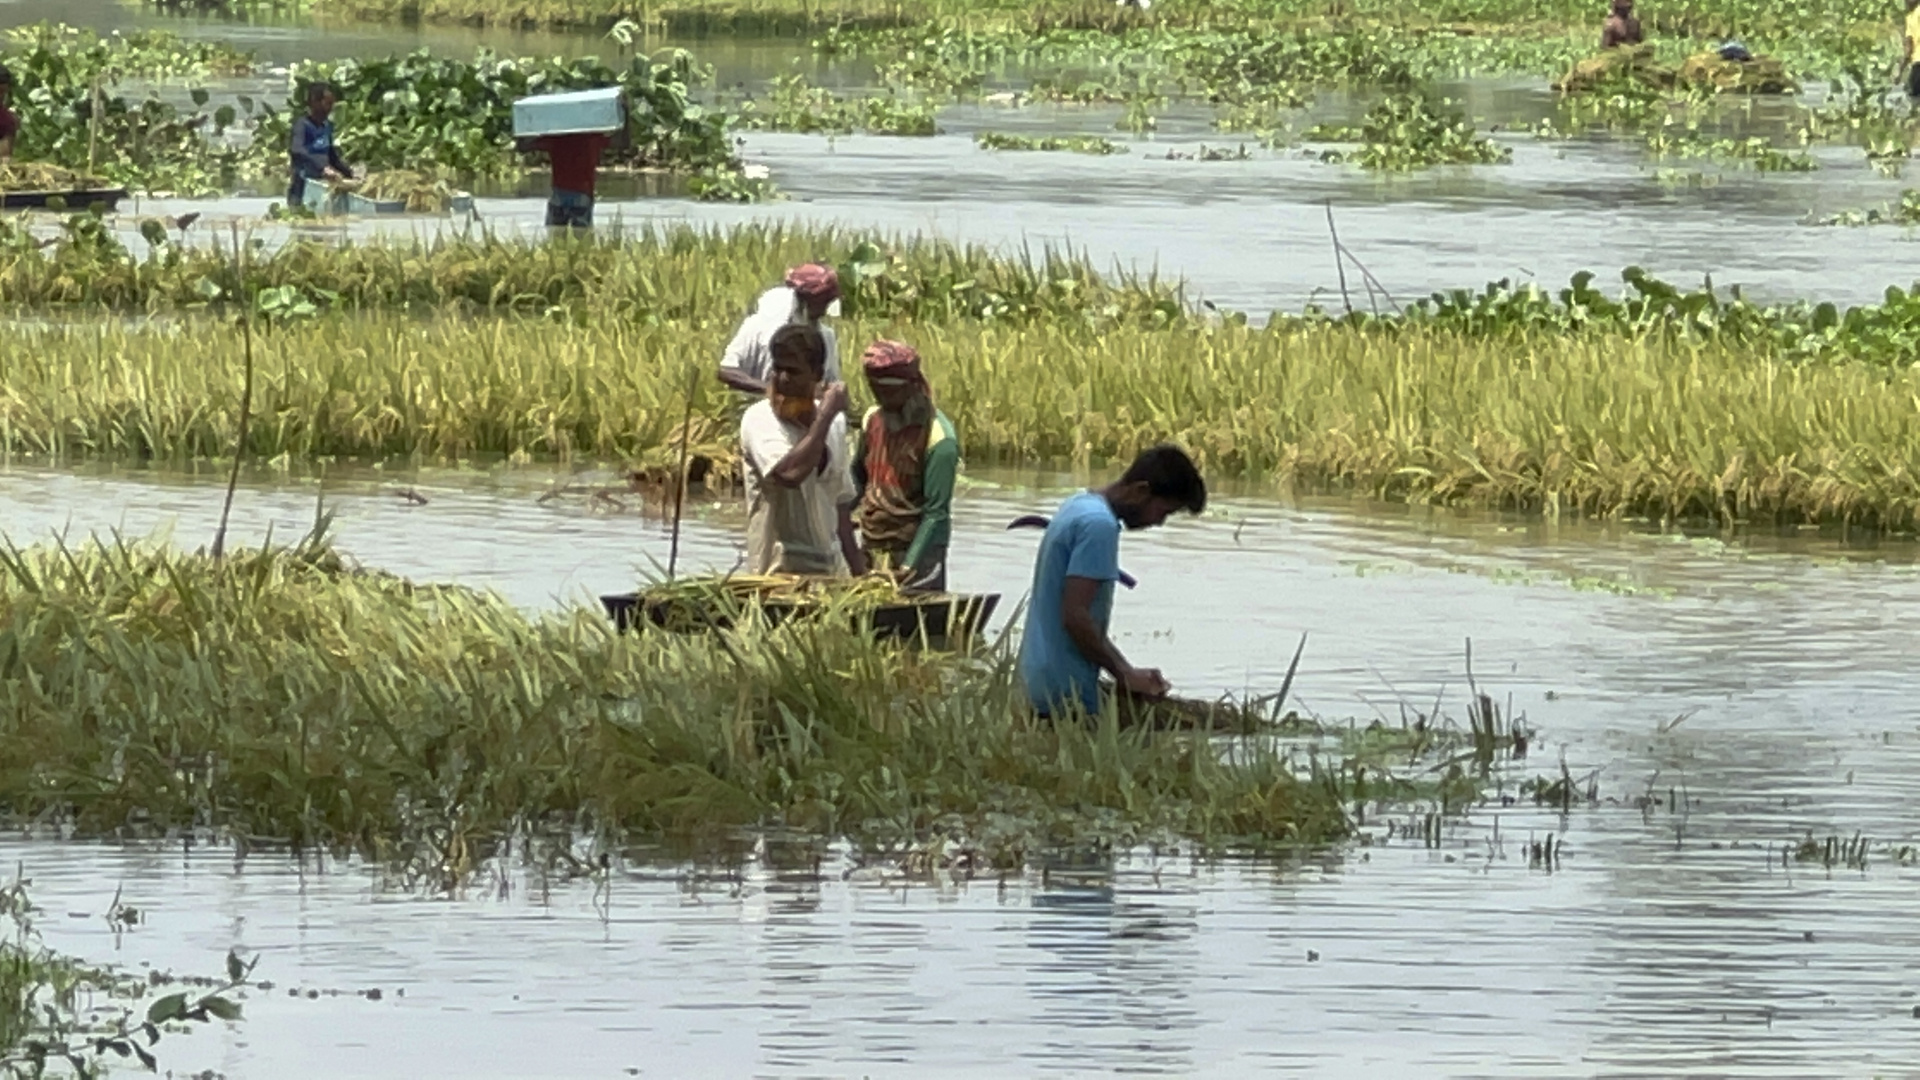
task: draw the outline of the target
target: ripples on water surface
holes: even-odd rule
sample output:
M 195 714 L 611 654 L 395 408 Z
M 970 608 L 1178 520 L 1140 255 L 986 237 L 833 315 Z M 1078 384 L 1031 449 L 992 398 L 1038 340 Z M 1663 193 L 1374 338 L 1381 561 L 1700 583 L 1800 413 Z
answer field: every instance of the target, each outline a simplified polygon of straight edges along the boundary
M 590 885 L 524 881 L 449 902 L 381 891 L 362 867 L 295 868 L 285 861 L 13 841 L 1 852 L 33 877 L 50 944 L 92 959 L 208 971 L 232 943 L 263 952 L 258 974 L 277 983 L 228 1034 L 203 1032 L 165 1046 L 168 1066 L 250 1076 L 924 1075 L 1154 1073 L 1902 1075 L 1920 1058 L 1911 871 L 1878 859 L 1864 871 L 1782 870 L 1777 848 L 1809 832 L 1911 840 L 1920 727 L 1909 689 L 1920 587 L 1905 544 L 1866 552 L 1819 540 L 1759 538 L 1742 544 L 1314 501 L 1298 507 L 1228 498 L 1218 516 L 1126 539 L 1123 561 L 1143 583 L 1115 613 L 1123 645 L 1192 692 L 1277 686 L 1300 630 L 1312 635 L 1298 685 L 1304 702 L 1326 716 L 1397 715 L 1400 694 L 1426 704 L 1441 687 L 1461 713 L 1464 637 L 1473 636 L 1476 676 L 1543 730 L 1534 765 L 1600 770 L 1601 807 L 1561 817 L 1531 808 L 1479 811 L 1436 851 L 1389 840 L 1314 864 L 1279 868 L 1137 857 L 1107 868 L 941 887 L 874 880 L 841 862 L 785 872 L 764 859 L 716 876 L 633 862 L 601 901 Z M 485 584 L 530 607 L 626 587 L 667 545 L 660 523 L 535 500 L 550 474 L 508 471 L 338 476 L 326 482 L 343 548 L 407 575 Z M 212 481 L 14 469 L 0 474 L 0 520 L 14 540 L 116 527 L 138 536 L 168 522 L 188 545 L 209 535 L 217 502 Z M 1011 513 L 1048 508 L 1058 496 L 1003 487 L 968 493 L 957 528 L 956 587 L 1023 594 L 1035 537 L 1001 530 Z M 235 513 L 239 535 L 292 537 L 312 519 L 314 486 L 292 483 L 244 490 Z M 692 523 L 687 548 L 695 566 L 731 565 L 732 528 L 722 519 Z M 99 916 L 121 885 L 149 920 L 117 940 Z M 1526 840 L 1563 828 L 1566 854 L 1557 873 L 1528 868 Z M 385 991 L 384 997 L 287 998 L 286 987 Z M 1673 790 L 1687 809 L 1635 809 L 1636 796 Z M 416 484 L 431 503 L 410 507 L 388 491 Z

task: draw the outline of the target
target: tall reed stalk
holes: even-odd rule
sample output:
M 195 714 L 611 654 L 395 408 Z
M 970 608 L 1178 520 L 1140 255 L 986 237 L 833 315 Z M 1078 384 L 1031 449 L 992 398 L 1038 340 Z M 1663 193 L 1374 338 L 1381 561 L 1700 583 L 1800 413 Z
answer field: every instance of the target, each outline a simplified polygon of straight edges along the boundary
M 222 556 L 241 469 L 246 457 L 251 416 L 254 383 L 253 320 L 253 300 L 247 289 L 247 254 L 236 223 L 233 232 L 234 251 L 241 309 L 239 317 L 243 342 L 243 366 L 241 395 L 232 461 L 218 525 L 211 547 L 212 558 L 218 559 Z

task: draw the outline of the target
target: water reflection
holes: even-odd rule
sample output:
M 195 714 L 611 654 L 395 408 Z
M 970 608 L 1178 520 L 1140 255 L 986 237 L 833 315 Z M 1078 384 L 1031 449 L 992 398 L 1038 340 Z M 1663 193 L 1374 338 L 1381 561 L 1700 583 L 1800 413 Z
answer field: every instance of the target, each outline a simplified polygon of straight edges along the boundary
M 1187 1074 L 1194 1067 L 1193 1042 L 1201 1023 L 1187 992 L 1197 964 L 1192 940 L 1197 928 L 1191 911 L 1166 908 L 1149 900 L 1121 898 L 1111 863 L 1066 865 L 1057 860 L 1045 864 L 1052 881 L 1032 897 L 1031 906 L 1038 916 L 1025 927 L 1026 946 L 1037 955 L 1004 957 L 1003 964 L 1025 972 L 1024 987 L 1039 1007 L 1033 1022 L 1043 1033 L 1034 1063 L 1049 1072 L 1082 1073 L 1092 1061 L 1126 1060 L 1125 1071 Z

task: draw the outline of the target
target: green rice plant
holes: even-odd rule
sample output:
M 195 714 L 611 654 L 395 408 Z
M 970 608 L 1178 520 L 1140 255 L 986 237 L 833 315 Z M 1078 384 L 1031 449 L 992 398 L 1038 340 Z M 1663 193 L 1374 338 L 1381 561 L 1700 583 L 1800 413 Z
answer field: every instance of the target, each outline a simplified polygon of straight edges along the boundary
M 1118 728 L 1113 717 L 1036 719 L 1027 708 L 1005 643 L 954 655 L 887 645 L 821 622 L 748 623 L 710 634 L 616 633 L 602 613 L 575 609 L 532 617 L 495 596 L 453 586 L 418 584 L 346 565 L 315 535 L 288 549 L 231 552 L 222 560 L 122 540 L 0 550 L 0 688 L 0 812 L 64 822 L 83 833 L 208 828 L 263 842 L 360 850 L 444 885 L 462 880 L 505 840 L 529 832 L 721 844 L 742 827 L 787 827 L 885 852 L 944 841 L 969 846 L 989 865 L 1018 866 L 1032 853 L 1058 844 L 1189 841 L 1209 850 L 1272 850 L 1337 841 L 1347 835 L 1351 785 L 1336 747 L 1303 760 L 1270 738 L 1219 744 L 1204 735 Z M 1392 756 L 1416 780 L 1465 737 Z M 1374 776 L 1383 771 L 1377 747 L 1366 756 Z
M 1156 326 L 1189 318 L 1178 285 L 1124 273 L 1104 277 L 1084 260 L 1052 251 L 1006 258 L 982 246 L 961 246 L 931 239 L 875 237 L 830 227 L 751 225 L 728 230 L 646 226 L 539 244 L 490 236 L 337 245 L 302 241 L 249 256 L 250 281 L 265 288 L 292 288 L 330 310 L 431 313 L 518 312 L 574 319 L 711 324 L 735 321 L 792 266 L 815 260 L 839 268 L 845 311 L 856 316 L 936 321 L 959 318 L 1021 321 L 1045 317 L 1097 322 L 1138 321 Z M 233 259 L 222 247 L 172 243 L 164 222 L 147 222 L 145 254 L 128 251 L 97 218 L 82 214 L 69 219 L 60 242 L 48 247 L 27 230 L 0 221 L 0 294 L 18 308 L 60 307 L 150 313 L 203 310 L 212 296 L 237 296 Z
M 1624 316 L 1595 328 L 1449 330 L 1447 323 L 1281 320 L 1262 330 L 1238 324 L 1112 325 L 1046 320 L 1024 324 L 843 320 L 842 341 L 897 337 L 915 344 L 972 461 L 1102 468 L 1169 436 L 1181 439 L 1209 471 L 1317 490 L 1360 490 L 1378 497 L 1574 514 L 1721 521 L 1833 522 L 1910 529 L 1920 504 L 1920 419 L 1912 411 L 1920 369 L 1842 358 L 1811 362 L 1782 358 L 1769 342 L 1631 329 Z M 263 459 L 532 457 L 640 461 L 658 457 L 679 431 L 690 367 L 715 364 L 733 322 L 567 325 L 533 317 L 479 321 L 330 316 L 277 329 L 263 339 L 249 452 Z M 239 340 L 232 332 L 190 323 L 152 328 L 116 323 L 9 336 L 0 347 L 0 446 L 60 461 L 95 456 L 188 460 L 229 455 L 237 432 Z M 733 400 L 715 381 L 697 380 L 693 408 L 704 430 L 726 432 Z

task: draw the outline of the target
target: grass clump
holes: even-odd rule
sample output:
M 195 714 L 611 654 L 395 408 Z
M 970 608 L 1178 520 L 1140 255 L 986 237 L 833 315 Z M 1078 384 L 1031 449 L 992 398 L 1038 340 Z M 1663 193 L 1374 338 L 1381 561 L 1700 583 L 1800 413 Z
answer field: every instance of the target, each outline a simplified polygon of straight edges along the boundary
M 991 132 L 979 132 L 974 137 L 975 144 L 986 150 L 1054 152 L 1066 152 L 1099 156 L 1107 156 L 1127 152 L 1125 147 L 1109 139 L 1096 136 L 1049 136 L 1037 137 Z
M 1324 151 L 1320 160 L 1332 163 L 1349 163 L 1375 171 L 1408 171 L 1441 164 L 1497 164 L 1511 161 L 1511 150 L 1475 133 L 1472 122 L 1448 103 L 1432 101 L 1422 95 L 1404 95 L 1387 98 L 1370 109 L 1357 128 L 1314 128 L 1304 135 L 1308 141 L 1360 143 L 1358 149 Z
M 1228 754 L 1204 737 L 1030 717 L 1006 648 L 965 655 L 914 652 L 815 624 L 748 625 L 716 634 L 616 633 L 601 614 L 578 609 L 531 617 L 492 595 L 354 570 L 313 537 L 290 549 L 236 551 L 223 560 L 116 541 L 0 552 L 0 687 L 0 807 L 15 818 L 62 819 L 84 833 L 143 834 L 190 827 L 228 831 L 253 840 L 366 851 L 455 882 L 517 829 L 703 841 L 749 826 L 784 826 L 880 849 L 960 837 L 996 865 L 1016 865 L 1038 846 L 1060 842 L 1186 839 L 1215 850 L 1250 850 L 1335 841 L 1347 835 L 1350 785 L 1338 760 L 1297 761 L 1272 740 L 1244 740 Z M 1368 792 L 1407 761 L 1384 768 L 1370 756 Z

